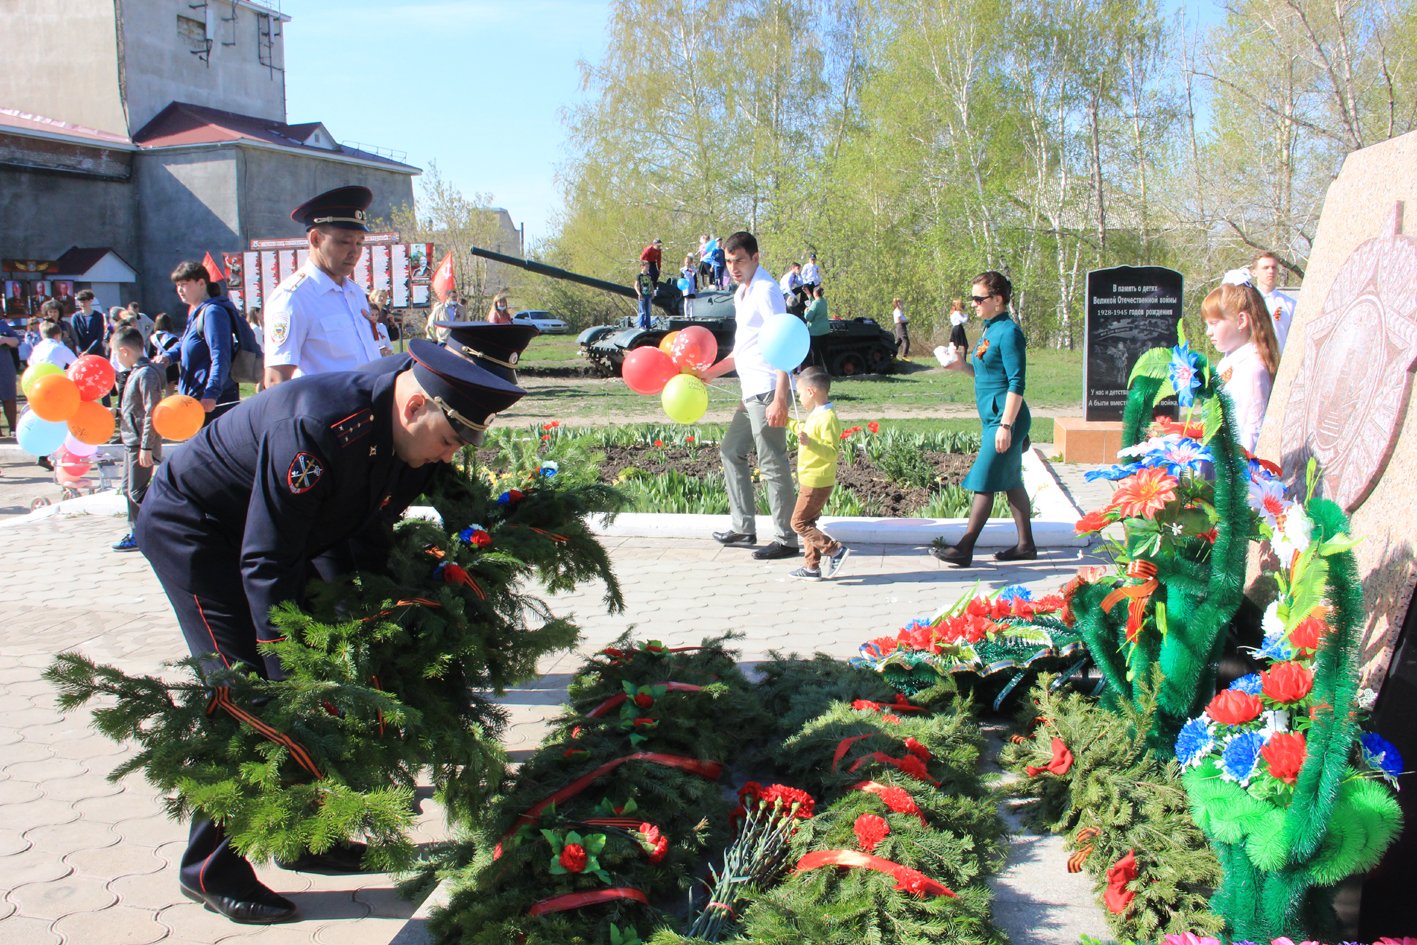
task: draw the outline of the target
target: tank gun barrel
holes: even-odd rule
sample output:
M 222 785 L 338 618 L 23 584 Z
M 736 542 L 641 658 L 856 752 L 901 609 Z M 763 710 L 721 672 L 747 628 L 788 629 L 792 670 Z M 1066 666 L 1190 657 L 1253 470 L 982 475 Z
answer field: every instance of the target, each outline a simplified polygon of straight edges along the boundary
M 475 246 L 469 248 L 470 254 L 492 261 L 521 268 L 537 274 L 573 282 L 631 299 L 636 299 L 635 291 L 628 286 L 558 268 L 528 259 L 512 256 Z M 656 304 L 665 305 L 656 298 Z

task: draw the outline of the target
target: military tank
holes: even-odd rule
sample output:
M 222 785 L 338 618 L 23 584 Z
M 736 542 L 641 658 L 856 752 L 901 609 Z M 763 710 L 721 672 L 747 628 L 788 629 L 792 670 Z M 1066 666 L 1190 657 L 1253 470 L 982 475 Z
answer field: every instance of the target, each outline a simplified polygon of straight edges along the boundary
M 720 357 L 732 351 L 735 327 L 732 290 L 700 290 L 693 301 L 691 314 L 684 314 L 684 297 L 673 282 L 659 282 L 653 302 L 657 312 L 649 329 L 639 327 L 637 316 L 626 316 L 614 324 L 593 326 L 581 332 L 577 339 L 583 357 L 605 376 L 619 376 L 626 352 L 640 346 L 657 346 L 667 334 L 696 324 L 711 330 L 718 344 Z M 869 318 L 831 321 L 829 334 L 818 342 L 831 375 L 848 377 L 868 373 L 885 373 L 894 369 L 895 347 L 894 336 Z M 565 280 L 634 300 L 636 294 L 631 287 L 474 246 L 469 249 L 472 255 L 548 277 Z

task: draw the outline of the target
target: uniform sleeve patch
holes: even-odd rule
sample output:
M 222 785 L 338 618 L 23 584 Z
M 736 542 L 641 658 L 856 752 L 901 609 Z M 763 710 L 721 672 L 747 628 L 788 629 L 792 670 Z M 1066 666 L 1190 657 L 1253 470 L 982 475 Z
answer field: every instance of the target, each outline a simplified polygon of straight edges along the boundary
M 291 493 L 295 495 L 301 495 L 313 489 L 324 473 L 323 465 L 315 456 L 307 452 L 300 452 L 294 457 L 287 474 L 287 484 Z
M 268 332 L 273 345 L 278 346 L 283 345 L 288 336 L 289 330 L 289 316 L 278 316 L 271 320 L 267 327 Z

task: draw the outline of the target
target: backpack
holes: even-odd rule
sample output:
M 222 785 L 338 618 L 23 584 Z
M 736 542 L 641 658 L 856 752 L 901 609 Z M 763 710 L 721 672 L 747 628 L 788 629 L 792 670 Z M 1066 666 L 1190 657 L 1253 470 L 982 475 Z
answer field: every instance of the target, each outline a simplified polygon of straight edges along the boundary
M 229 303 L 223 307 L 214 298 L 205 303 L 193 326 L 193 331 L 202 333 L 206 305 L 218 305 L 225 310 L 232 324 L 233 334 L 232 364 L 229 373 L 230 378 L 239 383 L 259 383 L 264 376 L 264 357 L 261 345 L 249 323 Z

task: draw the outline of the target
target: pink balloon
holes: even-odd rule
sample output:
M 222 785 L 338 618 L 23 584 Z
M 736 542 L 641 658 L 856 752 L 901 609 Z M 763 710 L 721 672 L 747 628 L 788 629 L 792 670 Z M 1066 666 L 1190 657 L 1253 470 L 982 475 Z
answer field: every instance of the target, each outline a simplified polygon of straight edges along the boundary
M 672 347 L 671 358 L 678 367 L 693 372 L 705 370 L 713 364 L 717 356 L 718 349 L 716 339 L 710 330 L 702 326 L 694 325 L 679 331 Z
M 658 395 L 670 379 L 679 374 L 679 368 L 665 353 L 652 346 L 642 346 L 631 350 L 624 358 L 622 369 L 622 376 L 628 387 L 637 393 L 644 395 Z
M 78 439 L 71 433 L 66 436 L 63 446 L 70 453 L 77 457 L 84 458 L 93 456 L 99 447 L 95 444 L 88 444 Z

